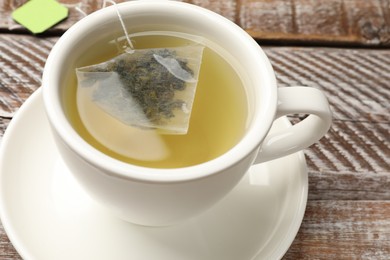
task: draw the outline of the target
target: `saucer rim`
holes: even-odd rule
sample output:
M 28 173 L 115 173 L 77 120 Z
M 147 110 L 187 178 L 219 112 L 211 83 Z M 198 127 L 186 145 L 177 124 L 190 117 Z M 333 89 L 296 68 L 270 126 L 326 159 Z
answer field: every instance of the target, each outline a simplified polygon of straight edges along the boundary
M 292 244 L 299 230 L 303 220 L 306 209 L 308 198 L 308 172 L 306 160 L 303 151 L 293 154 L 296 155 L 300 170 L 301 186 L 301 192 L 300 196 L 297 196 L 297 201 L 299 198 L 298 206 L 294 213 L 294 216 L 290 222 L 286 235 L 283 238 L 268 255 L 273 257 L 276 259 L 281 259 L 286 253 Z M 7 148 L 11 145 L 12 133 L 19 124 L 19 118 L 23 118 L 25 111 L 29 109 L 34 103 L 39 102 L 39 97 L 43 95 L 40 87 L 24 102 L 11 121 L 5 132 L 1 141 L 0 152 L 0 187 L 3 186 L 3 163 Z M 0 220 L 3 226 L 4 230 L 13 246 L 20 256 L 24 259 L 34 259 L 34 255 L 31 255 L 31 249 L 29 252 L 20 240 L 16 230 L 12 225 L 10 219 L 9 212 L 7 212 L 6 207 L 4 192 L 0 190 Z M 258 259 L 260 253 L 264 247 L 267 247 L 268 243 L 263 244 L 265 245 L 260 245 L 258 252 L 254 255 L 253 259 Z M 287 118 L 282 118 L 283 122 L 290 125 L 291 124 Z

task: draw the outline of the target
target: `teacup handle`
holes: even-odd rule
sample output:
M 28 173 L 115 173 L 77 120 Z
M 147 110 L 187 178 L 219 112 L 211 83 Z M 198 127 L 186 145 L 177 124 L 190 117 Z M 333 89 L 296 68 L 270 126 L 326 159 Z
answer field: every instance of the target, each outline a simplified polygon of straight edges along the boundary
M 309 87 L 284 87 L 278 89 L 278 104 L 275 119 L 289 114 L 300 113 L 311 114 L 302 121 L 286 129 L 267 135 L 256 158 L 255 163 L 260 163 L 288 155 L 306 148 L 316 142 L 324 136 L 330 128 L 332 119 L 332 114 L 326 97 L 320 90 Z

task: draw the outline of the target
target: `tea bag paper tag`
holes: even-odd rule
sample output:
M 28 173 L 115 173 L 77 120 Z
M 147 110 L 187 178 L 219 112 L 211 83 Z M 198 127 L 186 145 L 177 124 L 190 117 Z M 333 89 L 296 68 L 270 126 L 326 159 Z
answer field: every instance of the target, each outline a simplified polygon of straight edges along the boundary
M 54 0 L 31 0 L 26 3 L 17 9 L 12 13 L 12 17 L 15 21 L 19 23 L 35 34 L 41 33 L 45 31 L 56 24 L 64 19 L 68 16 L 68 9 Z

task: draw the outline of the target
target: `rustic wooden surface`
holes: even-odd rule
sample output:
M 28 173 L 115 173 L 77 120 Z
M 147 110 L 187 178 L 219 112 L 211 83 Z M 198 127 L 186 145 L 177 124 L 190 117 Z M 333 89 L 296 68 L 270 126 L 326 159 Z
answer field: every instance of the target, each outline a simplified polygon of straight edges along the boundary
M 270 0 L 225 0 L 221 1 L 199 0 L 183 0 L 187 2 L 208 8 L 226 17 L 239 25 L 255 38 L 266 42 L 312 44 L 343 45 L 384 46 L 390 46 L 390 0 Z M 84 13 L 88 14 L 102 7 L 103 0 L 58 0 L 69 8 L 69 19 L 50 30 L 50 34 L 59 34 L 84 16 Z M 28 0 L 0 0 L 0 31 L 25 32 L 23 28 L 12 20 L 11 12 Z M 118 3 L 125 0 L 117 0 Z
M 329 99 L 334 115 L 333 127 L 322 140 L 305 151 L 309 172 L 309 199 L 304 219 L 296 238 L 283 259 L 390 259 L 390 69 L 389 28 L 389 1 L 340 0 L 248 1 L 218 1 L 194 1 L 193 3 L 208 7 L 239 23 L 253 35 L 262 39 L 282 40 L 277 42 L 279 46 L 265 46 L 264 48 L 274 67 L 279 86 L 305 85 L 323 90 Z M 17 1 L 0 1 L 0 100 L 0 137 L 20 105 L 40 86 L 43 67 L 47 56 L 58 37 L 52 35 L 59 34 L 78 19 L 78 15 L 58 25 L 50 34 L 37 37 L 30 35 L 7 20 L 7 12 Z M 20 259 L 0 225 L 0 259 Z M 89 13 L 100 6 L 93 0 L 83 1 L 83 6 Z M 305 42 L 305 47 L 288 46 L 292 39 Z M 319 41 L 334 47 L 315 47 Z M 294 8 L 294 18 L 283 19 Z M 366 45 L 366 48 L 352 48 L 356 45 Z M 293 117 L 292 121 L 300 121 L 299 116 Z M 316 16 L 322 19 L 309 20 Z

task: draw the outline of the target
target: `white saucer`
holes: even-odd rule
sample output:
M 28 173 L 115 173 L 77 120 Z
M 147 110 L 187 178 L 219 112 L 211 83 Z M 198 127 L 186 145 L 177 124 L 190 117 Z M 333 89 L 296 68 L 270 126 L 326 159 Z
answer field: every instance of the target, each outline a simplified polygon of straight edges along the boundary
M 0 200 L 1 220 L 10 239 L 16 249 L 24 259 L 74 259 L 122 259 L 197 260 L 278 259 L 282 257 L 292 243 L 301 223 L 306 206 L 308 186 L 306 164 L 302 152 L 257 166 L 251 169 L 236 188 L 221 202 L 201 216 L 175 226 L 160 228 L 142 227 L 125 222 L 112 216 L 97 205 L 82 191 L 64 166 L 53 142 L 43 106 L 40 89 L 23 106 L 12 121 L 4 136 L 1 146 L 0 161 Z M 289 126 L 288 119 L 281 119 L 274 125 L 273 130 Z

